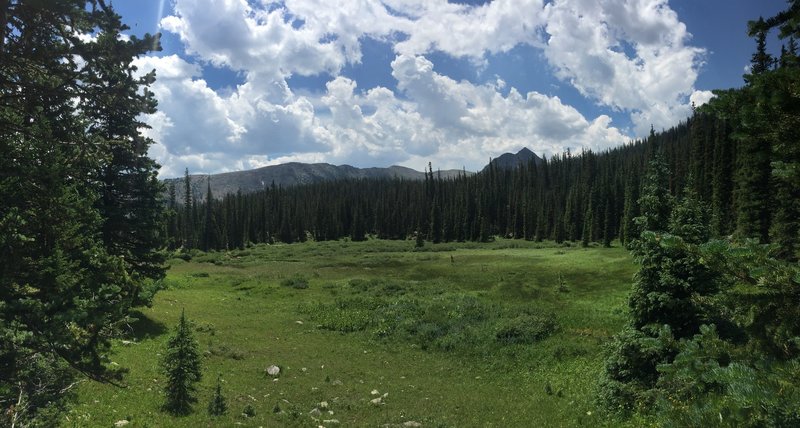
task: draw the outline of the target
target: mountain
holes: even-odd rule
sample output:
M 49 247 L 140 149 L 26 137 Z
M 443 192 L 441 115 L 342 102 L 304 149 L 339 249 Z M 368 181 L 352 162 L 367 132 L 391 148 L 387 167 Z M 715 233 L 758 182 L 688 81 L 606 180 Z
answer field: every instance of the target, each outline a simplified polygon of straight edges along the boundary
M 543 160 L 533 152 L 527 148 L 524 148 L 515 154 L 509 153 L 505 153 L 489 162 L 491 163 L 484 168 L 484 172 L 490 165 L 494 165 L 499 169 L 513 169 L 522 165 L 526 165 L 532 161 L 539 165 Z
M 240 190 L 246 193 L 260 190 L 273 184 L 284 187 L 326 181 L 346 179 L 385 178 L 400 178 L 410 180 L 423 180 L 426 173 L 400 166 L 393 166 L 386 168 L 358 168 L 347 165 L 337 166 L 325 163 L 308 164 L 293 162 L 250 170 L 207 175 L 190 175 L 192 194 L 202 200 L 206 197 L 207 182 L 210 176 L 212 193 L 217 197 L 230 193 L 234 193 Z M 178 201 L 183 200 L 184 188 L 183 177 L 163 180 L 168 185 L 174 182 L 176 189 L 176 196 Z M 447 170 L 438 172 L 444 178 L 452 177 L 462 174 L 474 174 L 460 170 Z

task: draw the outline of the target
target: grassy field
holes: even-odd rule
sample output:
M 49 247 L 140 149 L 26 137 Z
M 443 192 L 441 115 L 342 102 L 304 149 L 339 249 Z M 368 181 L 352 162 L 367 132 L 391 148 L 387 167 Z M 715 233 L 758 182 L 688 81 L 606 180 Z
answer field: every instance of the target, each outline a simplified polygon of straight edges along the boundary
M 240 251 L 200 254 L 189 261 L 171 259 L 165 289 L 157 295 L 152 308 L 143 309 L 129 339 L 115 344 L 113 363 L 130 369 L 124 388 L 84 381 L 78 389 L 79 403 L 71 409 L 63 425 L 108 427 L 125 418 L 129 427 L 160 426 L 337 426 L 477 426 L 587 426 L 608 424 L 594 412 L 593 393 L 602 364 L 602 345 L 623 325 L 626 296 L 635 267 L 625 249 L 563 247 L 531 242 L 501 240 L 488 244 L 430 244 L 415 252 L 413 242 L 373 241 L 358 243 L 344 241 L 256 247 Z M 202 352 L 204 375 L 193 414 L 176 418 L 162 411 L 164 377 L 158 366 L 167 339 L 184 308 Z M 219 375 L 229 407 L 228 414 L 213 419 L 205 410 Z M 275 379 L 264 371 L 270 364 L 279 366 L 282 372 Z M 251 418 L 241 415 L 247 405 L 255 411 Z

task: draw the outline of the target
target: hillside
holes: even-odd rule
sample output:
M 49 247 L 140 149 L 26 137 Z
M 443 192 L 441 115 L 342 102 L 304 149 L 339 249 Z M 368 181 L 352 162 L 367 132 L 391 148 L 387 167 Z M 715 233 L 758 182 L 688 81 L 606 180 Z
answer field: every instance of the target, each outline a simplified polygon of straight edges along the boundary
M 398 178 L 408 180 L 424 180 L 425 173 L 410 168 L 399 166 L 393 166 L 386 168 L 359 168 L 348 165 L 333 165 L 325 163 L 310 164 L 293 162 L 250 170 L 207 175 L 190 175 L 193 194 L 201 200 L 205 198 L 207 182 L 210 176 L 212 193 L 219 197 L 230 193 L 234 193 L 240 190 L 245 193 L 261 190 L 272 185 L 284 187 L 347 179 L 389 179 Z M 175 183 L 177 200 L 182 200 L 184 192 L 183 177 L 164 180 L 166 184 Z M 459 170 L 445 170 L 439 172 L 443 178 L 455 177 L 462 174 L 470 175 L 475 173 Z

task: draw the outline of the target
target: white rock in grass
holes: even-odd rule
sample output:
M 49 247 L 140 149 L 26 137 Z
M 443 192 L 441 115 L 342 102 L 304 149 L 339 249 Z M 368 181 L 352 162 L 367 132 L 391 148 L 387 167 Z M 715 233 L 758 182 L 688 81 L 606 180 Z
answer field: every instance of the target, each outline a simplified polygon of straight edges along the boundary
M 336 425 L 340 423 L 340 421 L 336 419 L 331 419 L 327 420 L 323 420 L 323 424 L 328 425 Z
M 270 365 L 266 370 L 267 374 L 271 376 L 276 377 L 280 374 L 280 369 L 278 366 L 274 365 Z
M 116 422 L 115 421 L 114 426 L 117 428 L 123 427 L 129 424 L 131 422 L 127 420 L 120 420 Z
M 414 428 L 421 427 L 422 425 L 421 423 L 414 421 L 407 421 L 403 423 L 403 427 Z
M 371 395 L 376 396 L 374 395 L 379 395 L 379 391 L 375 389 L 374 389 L 371 391 Z
M 370 403 L 374 405 L 378 406 L 382 404 L 382 397 L 380 397 L 370 400 Z
M 313 408 L 309 413 L 311 416 L 316 418 L 320 416 L 321 416 L 322 413 L 319 408 Z
M 319 408 L 323 410 L 327 410 L 329 406 L 329 404 L 327 401 L 323 401 L 319 403 Z

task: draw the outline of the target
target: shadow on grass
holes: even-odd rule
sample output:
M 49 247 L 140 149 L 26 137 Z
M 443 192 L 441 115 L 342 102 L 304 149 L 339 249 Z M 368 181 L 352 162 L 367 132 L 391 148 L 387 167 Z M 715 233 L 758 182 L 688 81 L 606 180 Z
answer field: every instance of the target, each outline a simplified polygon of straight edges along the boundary
M 128 333 L 136 340 L 139 341 L 143 339 L 149 339 L 157 337 L 167 332 L 167 327 L 162 323 L 152 320 L 140 311 L 132 311 L 131 316 L 137 320 L 129 324 L 129 329 Z

